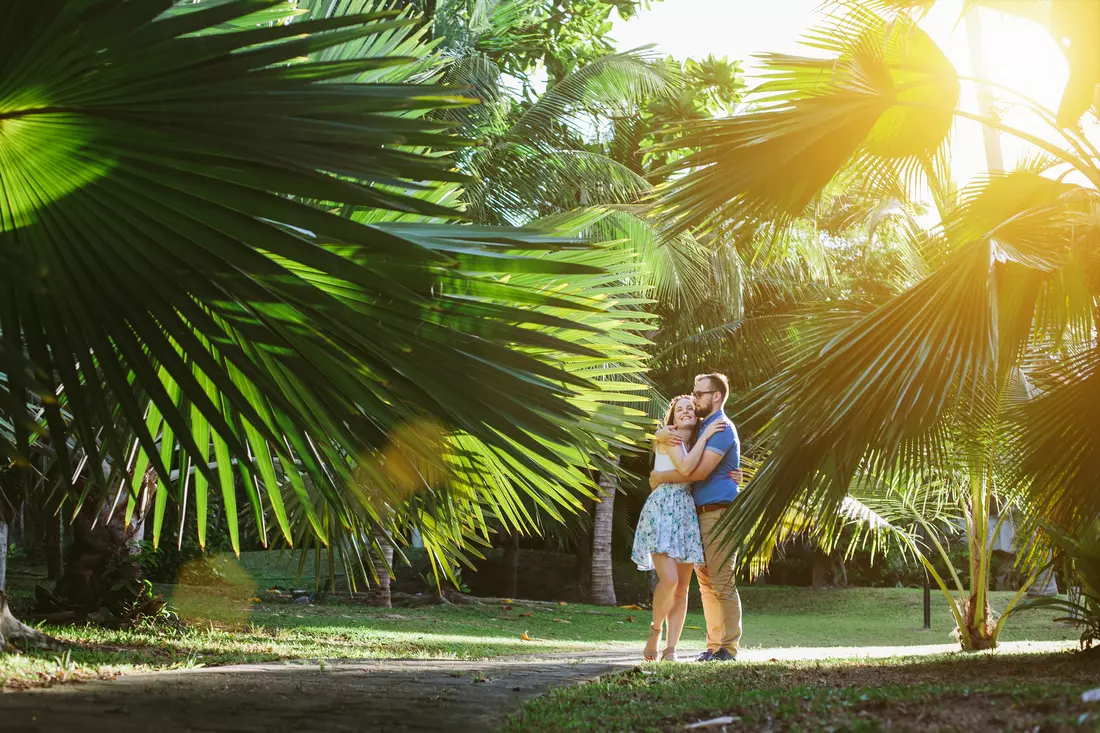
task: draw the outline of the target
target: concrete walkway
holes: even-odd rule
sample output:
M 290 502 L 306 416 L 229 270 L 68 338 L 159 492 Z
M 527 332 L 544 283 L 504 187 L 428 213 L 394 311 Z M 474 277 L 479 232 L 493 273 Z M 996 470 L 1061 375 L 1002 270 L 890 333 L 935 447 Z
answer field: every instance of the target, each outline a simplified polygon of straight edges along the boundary
M 523 701 L 557 686 L 573 684 L 638 665 L 640 649 L 513 657 L 479 662 L 444 660 L 341 660 L 323 664 L 254 664 L 124 676 L 115 681 L 60 685 L 50 688 L 0 694 L 0 730 L 4 733 L 176 733 L 182 731 L 221 733 L 411 731 L 490 731 L 518 709 Z M 958 651 L 954 643 L 916 646 L 743 649 L 738 659 L 755 662 L 920 656 Z M 996 653 L 1051 652 L 1075 647 L 1074 642 L 1007 642 Z M 683 657 L 688 660 L 697 649 L 683 649 Z
M 638 664 L 638 653 L 593 652 L 508 658 L 477 662 L 442 660 L 341 660 L 323 664 L 254 664 L 123 676 L 114 681 L 103 681 L 0 694 L 0 730 L 4 733 L 172 733 L 191 731 L 206 733 L 330 732 L 403 731 L 490 731 L 518 709 L 523 701 L 557 686 L 574 684 Z

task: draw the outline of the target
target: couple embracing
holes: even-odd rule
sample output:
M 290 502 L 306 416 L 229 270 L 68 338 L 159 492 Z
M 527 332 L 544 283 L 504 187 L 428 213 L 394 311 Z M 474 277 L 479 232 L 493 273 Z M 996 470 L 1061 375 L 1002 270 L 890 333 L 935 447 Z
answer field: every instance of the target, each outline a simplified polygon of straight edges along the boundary
M 653 595 L 651 629 L 644 651 L 645 660 L 657 660 L 663 624 L 665 628 L 665 647 L 660 654 L 661 661 L 676 661 L 676 647 L 686 618 L 690 580 L 693 569 L 698 578 L 707 630 L 707 649 L 697 657 L 696 661 L 727 661 L 735 659 L 741 634 L 741 604 L 736 586 L 732 554 L 721 542 L 716 527 L 737 494 L 740 480 L 740 447 L 735 427 L 723 412 L 728 393 L 728 379 L 722 374 L 713 373 L 696 376 L 693 393 L 672 399 L 664 426 L 656 435 L 654 470 L 650 476 L 651 493 L 644 506 L 637 526 L 632 558 L 641 571 L 656 570 L 659 580 Z

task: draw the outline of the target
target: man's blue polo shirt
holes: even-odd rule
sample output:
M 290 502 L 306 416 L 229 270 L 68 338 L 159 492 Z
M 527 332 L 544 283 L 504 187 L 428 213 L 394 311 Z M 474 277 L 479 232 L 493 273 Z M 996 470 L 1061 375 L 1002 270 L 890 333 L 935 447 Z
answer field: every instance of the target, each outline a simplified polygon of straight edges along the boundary
M 723 457 L 709 476 L 705 479 L 694 483 L 693 497 L 696 505 L 733 502 L 738 493 L 738 484 L 728 476 L 730 472 L 740 467 L 740 446 L 736 429 L 731 422 L 726 429 L 712 436 L 707 442 L 706 451 L 718 453 Z M 699 435 L 715 420 L 726 419 L 723 411 L 719 410 L 709 416 L 698 426 Z

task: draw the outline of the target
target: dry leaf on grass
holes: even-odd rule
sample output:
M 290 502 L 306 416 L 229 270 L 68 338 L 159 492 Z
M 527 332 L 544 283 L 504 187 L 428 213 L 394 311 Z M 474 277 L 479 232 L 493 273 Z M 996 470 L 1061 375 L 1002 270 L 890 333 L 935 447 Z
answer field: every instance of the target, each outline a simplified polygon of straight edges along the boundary
M 741 719 L 733 716 L 723 716 L 716 718 L 698 722 L 691 724 L 685 726 L 685 730 L 690 730 L 708 728 L 729 725 Z

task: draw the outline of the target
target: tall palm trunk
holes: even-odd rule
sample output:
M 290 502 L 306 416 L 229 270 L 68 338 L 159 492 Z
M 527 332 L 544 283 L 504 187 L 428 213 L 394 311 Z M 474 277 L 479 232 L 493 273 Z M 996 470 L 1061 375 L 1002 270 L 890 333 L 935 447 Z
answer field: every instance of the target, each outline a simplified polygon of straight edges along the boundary
M 379 527 L 375 527 L 370 534 L 371 546 L 369 552 L 374 576 L 366 594 L 367 605 L 379 607 L 391 607 L 391 575 L 394 550 L 391 540 L 384 530 Z
M 593 537 L 591 585 L 591 602 L 598 605 L 616 605 L 616 601 L 612 565 L 612 532 L 615 496 L 618 488 L 618 476 L 613 469 L 617 467 L 618 459 L 614 459 L 612 469 L 600 473 L 598 502 L 594 507 L 593 524 Z
M 1 499 L 0 502 L 0 593 L 6 589 L 6 577 L 8 556 L 10 539 L 10 526 L 7 511 Z
M 14 518 L 14 484 L 19 481 L 12 470 L 0 471 L 0 525 L 0 592 L 4 591 L 6 587 L 7 564 L 12 532 L 12 525 Z
M 832 569 L 832 561 L 829 555 L 824 552 L 819 548 L 814 547 L 811 549 L 812 567 L 812 576 L 811 587 L 815 589 L 824 589 L 827 585 L 828 574 Z

